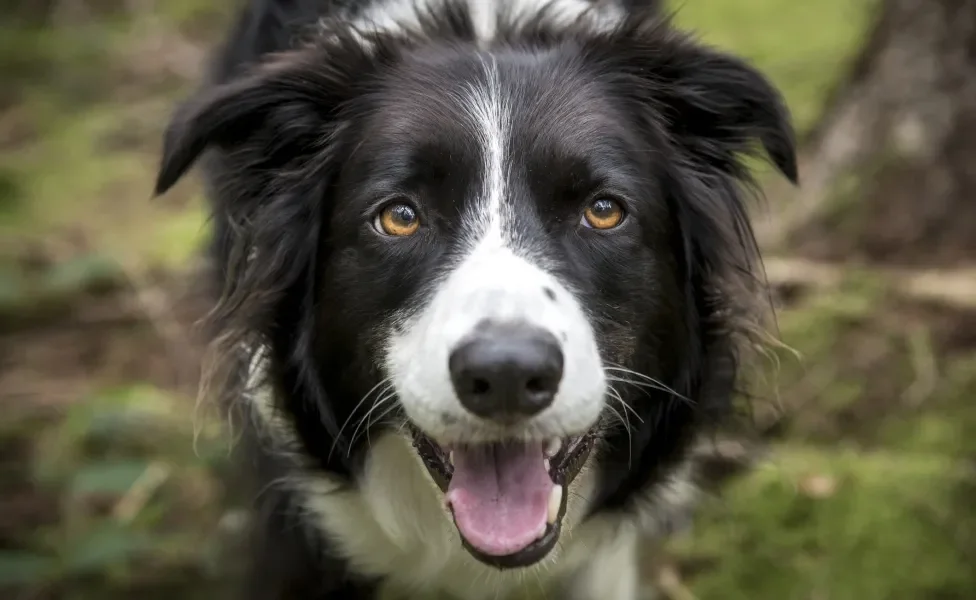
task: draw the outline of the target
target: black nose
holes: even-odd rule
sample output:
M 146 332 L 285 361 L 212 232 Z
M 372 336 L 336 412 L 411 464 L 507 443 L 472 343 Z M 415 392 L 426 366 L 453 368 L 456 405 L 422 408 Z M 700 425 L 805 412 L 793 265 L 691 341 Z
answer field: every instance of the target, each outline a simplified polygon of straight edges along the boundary
M 481 325 L 452 352 L 449 358 L 449 368 L 455 390 L 462 404 L 473 413 L 485 418 L 508 421 L 537 414 L 552 403 L 563 374 L 563 355 L 557 339 L 547 331 L 523 324 L 496 324 L 486 323 Z

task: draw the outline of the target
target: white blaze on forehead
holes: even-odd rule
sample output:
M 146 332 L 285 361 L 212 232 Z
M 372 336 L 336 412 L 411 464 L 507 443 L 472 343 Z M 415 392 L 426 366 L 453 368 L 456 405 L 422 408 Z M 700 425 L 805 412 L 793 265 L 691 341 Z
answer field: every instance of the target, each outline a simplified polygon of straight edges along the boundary
M 506 160 L 511 124 L 510 111 L 500 87 L 497 65 L 493 57 L 483 58 L 484 82 L 469 85 L 464 107 L 471 121 L 470 125 L 478 139 L 481 153 L 482 182 L 477 202 L 464 217 L 469 252 L 475 245 L 498 248 L 505 246 L 513 240 L 506 240 L 503 228 L 508 172 Z
M 476 40 L 482 48 L 487 46 L 496 39 L 500 21 L 517 23 L 539 15 L 544 11 L 548 23 L 565 26 L 578 22 L 584 22 L 597 30 L 607 30 L 619 23 L 625 15 L 625 11 L 614 2 L 595 3 L 591 0 L 375 0 L 366 10 L 351 19 L 358 31 L 375 33 L 420 30 L 423 17 L 434 8 L 445 5 L 460 5 L 467 8 Z M 364 36 L 364 44 L 369 44 Z
M 588 15 L 595 24 L 611 23 L 623 16 L 623 12 L 619 6 L 611 3 L 597 4 L 589 0 L 378 0 L 354 21 L 375 30 L 388 31 L 419 26 L 421 17 L 435 7 L 446 4 L 466 6 L 477 38 L 481 41 L 491 41 L 495 36 L 500 17 L 515 22 L 536 16 L 545 11 L 551 23 L 567 25 Z

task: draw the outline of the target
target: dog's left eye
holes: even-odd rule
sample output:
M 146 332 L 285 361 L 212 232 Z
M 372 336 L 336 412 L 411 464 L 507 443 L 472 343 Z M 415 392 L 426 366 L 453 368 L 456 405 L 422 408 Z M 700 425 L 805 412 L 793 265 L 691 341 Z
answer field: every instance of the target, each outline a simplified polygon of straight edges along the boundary
M 379 233 L 390 236 L 401 237 L 413 235 L 420 227 L 419 215 L 413 206 L 405 202 L 392 202 L 384 207 L 374 219 L 374 227 Z
M 581 224 L 589 228 L 601 230 L 606 230 L 614 228 L 620 225 L 624 219 L 626 213 L 620 203 L 615 200 L 608 198 L 598 198 L 589 204 L 584 211 L 581 221 Z

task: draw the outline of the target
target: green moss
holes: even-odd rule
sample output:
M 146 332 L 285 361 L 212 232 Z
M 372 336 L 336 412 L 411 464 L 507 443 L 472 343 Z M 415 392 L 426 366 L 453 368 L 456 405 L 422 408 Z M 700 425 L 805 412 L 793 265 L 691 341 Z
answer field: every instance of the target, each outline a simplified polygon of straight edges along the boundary
M 938 453 L 948 456 L 976 456 L 976 438 L 971 434 L 976 426 L 976 405 L 973 401 L 976 396 L 976 353 L 952 358 L 938 366 L 930 389 L 921 404 L 902 414 L 896 414 L 885 420 L 880 433 L 880 443 L 888 447 L 897 448 L 910 452 Z
M 787 426 L 767 465 L 730 486 L 701 512 L 693 536 L 675 543 L 677 555 L 694 562 L 715 561 L 690 582 L 700 598 L 824 598 L 853 600 L 933 598 L 970 598 L 976 582 L 970 559 L 976 544 L 976 516 L 970 506 L 976 479 L 976 444 L 971 433 L 976 425 L 976 356 L 971 349 L 939 348 L 926 320 L 909 310 L 890 291 L 884 279 L 865 271 L 851 270 L 838 288 L 821 288 L 780 313 L 782 339 L 801 353 L 802 361 L 784 358 L 777 382 Z M 820 495 L 809 489 L 814 480 L 827 484 Z
M 961 510 L 956 493 L 961 482 L 972 480 L 976 473 L 940 455 L 870 454 L 788 446 L 779 448 L 770 464 L 731 486 L 721 500 L 706 508 L 697 525 L 698 536 L 676 543 L 680 555 L 686 558 L 712 558 L 719 564 L 695 579 L 692 588 L 702 598 L 830 598 L 834 600 L 887 600 L 927 598 L 969 598 L 976 587 L 976 578 L 956 532 L 963 527 L 974 527 L 973 516 Z M 803 491 L 814 476 L 826 487 L 820 495 Z
M 870 273 L 852 271 L 838 288 L 829 293 L 812 295 L 798 305 L 779 312 L 778 317 L 779 335 L 783 342 L 799 355 L 799 359 L 787 352 L 780 352 L 778 380 L 785 389 L 808 376 L 817 379 L 817 371 L 827 368 L 834 372 L 837 363 L 833 360 L 843 333 L 868 321 L 874 313 L 885 292 L 884 283 Z M 834 384 L 841 383 L 830 376 Z
M 764 380 L 775 382 L 775 388 L 767 387 L 759 396 L 782 398 L 782 412 L 788 420 L 788 434 L 792 440 L 829 442 L 840 437 L 866 448 L 885 448 L 916 452 L 976 453 L 976 444 L 961 432 L 967 427 L 976 426 L 976 412 L 970 399 L 976 395 L 976 355 L 970 352 L 948 351 L 933 347 L 932 335 L 924 322 L 899 315 L 900 308 L 884 279 L 863 270 L 850 270 L 845 281 L 836 289 L 826 289 L 779 313 L 781 339 L 800 354 L 799 360 L 782 352 L 776 377 L 766 376 Z

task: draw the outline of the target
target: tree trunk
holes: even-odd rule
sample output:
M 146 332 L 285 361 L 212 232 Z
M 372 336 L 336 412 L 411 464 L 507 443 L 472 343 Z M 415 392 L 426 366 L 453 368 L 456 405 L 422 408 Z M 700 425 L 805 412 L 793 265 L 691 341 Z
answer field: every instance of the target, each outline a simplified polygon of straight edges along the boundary
M 807 199 L 816 198 L 816 208 L 802 207 L 807 213 L 779 235 L 780 240 L 808 258 L 920 266 L 953 266 L 976 259 L 976 0 L 885 0 L 874 28 L 844 83 L 839 87 L 818 128 L 811 135 L 807 168 L 801 175 Z

